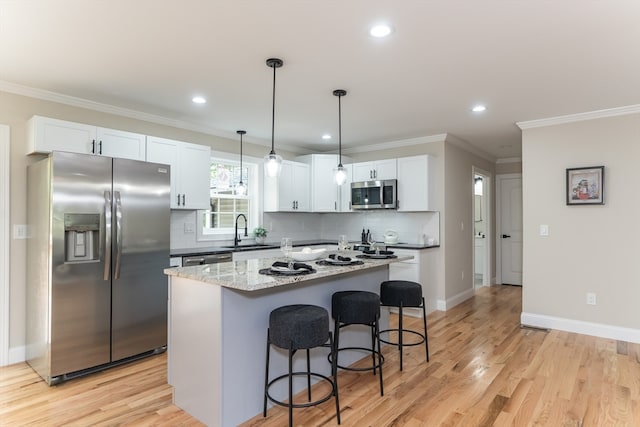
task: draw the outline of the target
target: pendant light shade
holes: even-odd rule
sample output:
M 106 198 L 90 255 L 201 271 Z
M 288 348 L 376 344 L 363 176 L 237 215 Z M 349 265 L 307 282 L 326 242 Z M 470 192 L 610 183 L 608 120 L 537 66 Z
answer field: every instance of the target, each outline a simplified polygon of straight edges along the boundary
M 269 58 L 266 62 L 267 66 L 273 69 L 273 82 L 272 105 L 272 122 L 271 145 L 271 150 L 269 154 L 264 157 L 264 166 L 265 172 L 268 177 L 276 177 L 280 175 L 282 163 L 282 157 L 275 153 L 274 142 L 275 109 L 275 95 L 276 73 L 276 68 L 282 67 L 283 61 L 277 58 Z
M 346 90 L 338 89 L 333 91 L 333 95 L 338 97 L 339 115 L 338 113 L 339 119 L 339 163 L 337 167 L 334 171 L 334 177 L 337 185 L 342 185 L 346 182 L 347 174 L 346 170 L 342 164 L 341 157 L 341 97 L 346 95 Z
M 242 179 L 243 174 L 242 159 L 243 151 L 242 153 L 243 143 L 243 135 L 247 133 L 246 132 L 245 130 L 239 130 L 235 131 L 240 135 L 240 180 L 236 187 L 236 194 L 239 195 L 245 195 L 247 192 L 247 188 Z

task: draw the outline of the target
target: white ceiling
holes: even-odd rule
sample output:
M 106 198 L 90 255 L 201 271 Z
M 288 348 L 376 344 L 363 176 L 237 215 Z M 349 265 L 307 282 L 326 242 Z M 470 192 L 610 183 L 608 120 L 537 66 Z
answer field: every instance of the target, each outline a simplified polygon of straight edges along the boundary
M 338 103 L 331 91 L 341 87 L 349 92 L 342 100 L 343 148 L 416 137 L 448 133 L 471 144 L 499 160 L 521 156 L 521 134 L 516 122 L 640 104 L 640 0 L 404 0 L 400 1 L 362 0 L 56 0 L 0 0 L 0 82 L 44 90 L 150 114 L 211 133 L 236 138 L 235 129 L 247 129 L 246 141 L 270 144 L 273 70 L 264 63 L 269 56 L 283 58 L 284 66 L 277 70 L 275 134 L 276 147 L 295 146 L 318 153 L 337 149 Z M 369 25 L 387 20 L 396 31 L 384 41 L 367 35 Z M 208 98 L 207 105 L 193 105 L 190 98 L 197 93 Z M 469 110 L 477 102 L 485 103 L 489 109 L 480 115 Z M 327 131 L 335 136 L 328 144 L 320 136 Z

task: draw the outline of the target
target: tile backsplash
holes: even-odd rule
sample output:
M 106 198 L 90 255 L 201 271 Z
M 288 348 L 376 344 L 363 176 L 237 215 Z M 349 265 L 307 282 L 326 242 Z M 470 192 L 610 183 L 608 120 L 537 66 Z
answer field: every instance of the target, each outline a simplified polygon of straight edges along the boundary
M 296 240 L 311 240 L 316 239 L 337 240 L 339 235 L 345 234 L 350 241 L 360 241 L 362 229 L 370 230 L 375 241 L 382 241 L 384 233 L 388 230 L 393 230 L 397 232 L 401 243 L 418 243 L 421 235 L 425 235 L 429 238 L 434 238 L 436 242 L 440 242 L 440 225 L 439 212 L 416 212 L 406 213 L 389 210 L 340 213 L 263 213 L 263 225 L 268 231 L 267 242 L 277 242 L 283 237 L 290 237 Z M 171 248 L 176 249 L 232 245 L 233 241 L 231 236 L 224 240 L 198 240 L 196 211 L 173 210 L 171 214 Z

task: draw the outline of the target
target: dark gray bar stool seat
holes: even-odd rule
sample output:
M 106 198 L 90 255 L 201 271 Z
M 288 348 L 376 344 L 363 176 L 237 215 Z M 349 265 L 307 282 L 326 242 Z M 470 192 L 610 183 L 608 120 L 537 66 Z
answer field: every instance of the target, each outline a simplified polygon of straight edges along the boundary
M 403 346 L 413 346 L 425 343 L 426 361 L 429 362 L 429 356 L 425 302 L 422 293 L 422 286 L 418 283 L 409 281 L 395 280 L 381 282 L 380 293 L 381 306 L 395 307 L 399 309 L 398 328 L 380 331 L 381 336 L 384 333 L 397 332 L 398 342 L 393 342 L 380 338 L 381 341 L 398 347 L 400 352 L 400 370 L 403 370 Z M 403 328 L 403 308 L 410 307 L 422 308 L 423 316 L 424 333 L 417 331 Z M 408 343 L 404 342 L 403 333 L 413 334 L 419 337 L 418 341 Z
M 355 291 L 351 290 L 337 292 L 332 295 L 332 316 L 334 320 L 334 334 L 335 352 L 336 358 L 335 362 L 338 367 L 345 370 L 360 371 L 365 371 L 372 370 L 374 375 L 379 368 L 380 393 L 384 396 L 382 370 L 382 365 L 384 361 L 380 348 L 379 324 L 380 310 L 380 299 L 378 295 L 374 293 L 365 291 Z M 357 347 L 340 347 L 339 343 L 340 329 L 347 326 L 356 324 L 369 326 L 371 329 L 371 348 Z M 372 360 L 371 366 L 362 368 L 356 368 L 341 366 L 338 361 L 340 351 L 354 351 L 352 350 L 370 352 Z M 337 384 L 337 376 L 335 380 Z
M 335 396 L 337 420 L 340 425 L 340 412 L 337 385 L 335 381 L 337 366 L 334 361 L 331 371 L 333 379 L 318 373 L 311 372 L 309 350 L 316 347 L 328 347 L 332 355 L 335 351 L 331 333 L 329 329 L 329 316 L 327 310 L 316 305 L 286 305 L 270 312 L 267 339 L 266 360 L 263 417 L 267 412 L 267 399 L 278 405 L 289 407 L 289 426 L 293 425 L 292 408 L 301 408 L 318 405 L 325 402 Z M 271 344 L 288 351 L 288 373 L 269 380 L 269 362 Z M 307 376 L 307 391 L 308 403 L 293 403 L 293 376 Z M 276 400 L 269 393 L 269 389 L 274 383 L 287 378 L 289 387 L 288 402 Z M 331 391 L 321 398 L 311 401 L 311 377 L 315 377 L 328 383 L 331 387 Z M 293 358 L 296 350 L 306 350 L 307 370 L 303 372 L 293 372 Z

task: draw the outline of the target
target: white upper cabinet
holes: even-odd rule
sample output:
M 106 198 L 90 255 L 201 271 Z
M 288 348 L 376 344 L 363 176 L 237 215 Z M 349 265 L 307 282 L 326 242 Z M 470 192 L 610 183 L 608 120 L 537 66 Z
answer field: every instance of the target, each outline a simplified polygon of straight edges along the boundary
M 156 137 L 148 136 L 147 141 L 146 161 L 171 165 L 171 209 L 210 209 L 209 195 L 210 175 L 210 147 Z
M 28 123 L 27 154 L 40 153 L 49 153 L 55 150 L 86 154 L 100 155 L 137 160 L 145 160 L 146 142 L 145 135 L 111 129 L 39 116 L 33 116 Z
M 280 176 L 272 178 L 264 176 L 264 198 L 263 203 L 265 212 L 306 212 L 310 211 L 309 183 L 310 169 L 308 164 L 290 161 L 283 161 Z
M 301 156 L 296 159 L 307 164 L 310 166 L 310 180 L 311 210 L 314 212 L 337 212 L 339 201 L 339 186 L 335 183 L 334 172 L 338 165 L 338 155 L 330 154 L 312 154 L 314 155 Z
M 434 193 L 435 183 L 433 179 L 435 162 L 433 157 L 428 155 L 420 155 L 418 156 L 397 158 L 398 176 L 398 183 L 397 187 L 398 197 L 398 211 L 433 211 L 437 210 L 434 203 Z
M 339 200 L 338 211 L 343 212 L 351 212 L 351 184 L 353 181 L 353 164 L 344 164 L 347 173 L 347 177 L 345 183 L 341 186 L 339 186 Z
M 353 163 L 353 182 L 373 180 L 397 179 L 397 170 L 396 159 L 388 159 L 386 160 L 382 160 L 367 162 Z
M 134 133 L 98 127 L 97 130 L 97 144 L 93 154 L 137 160 L 145 160 L 146 152 L 146 136 L 141 134 Z

